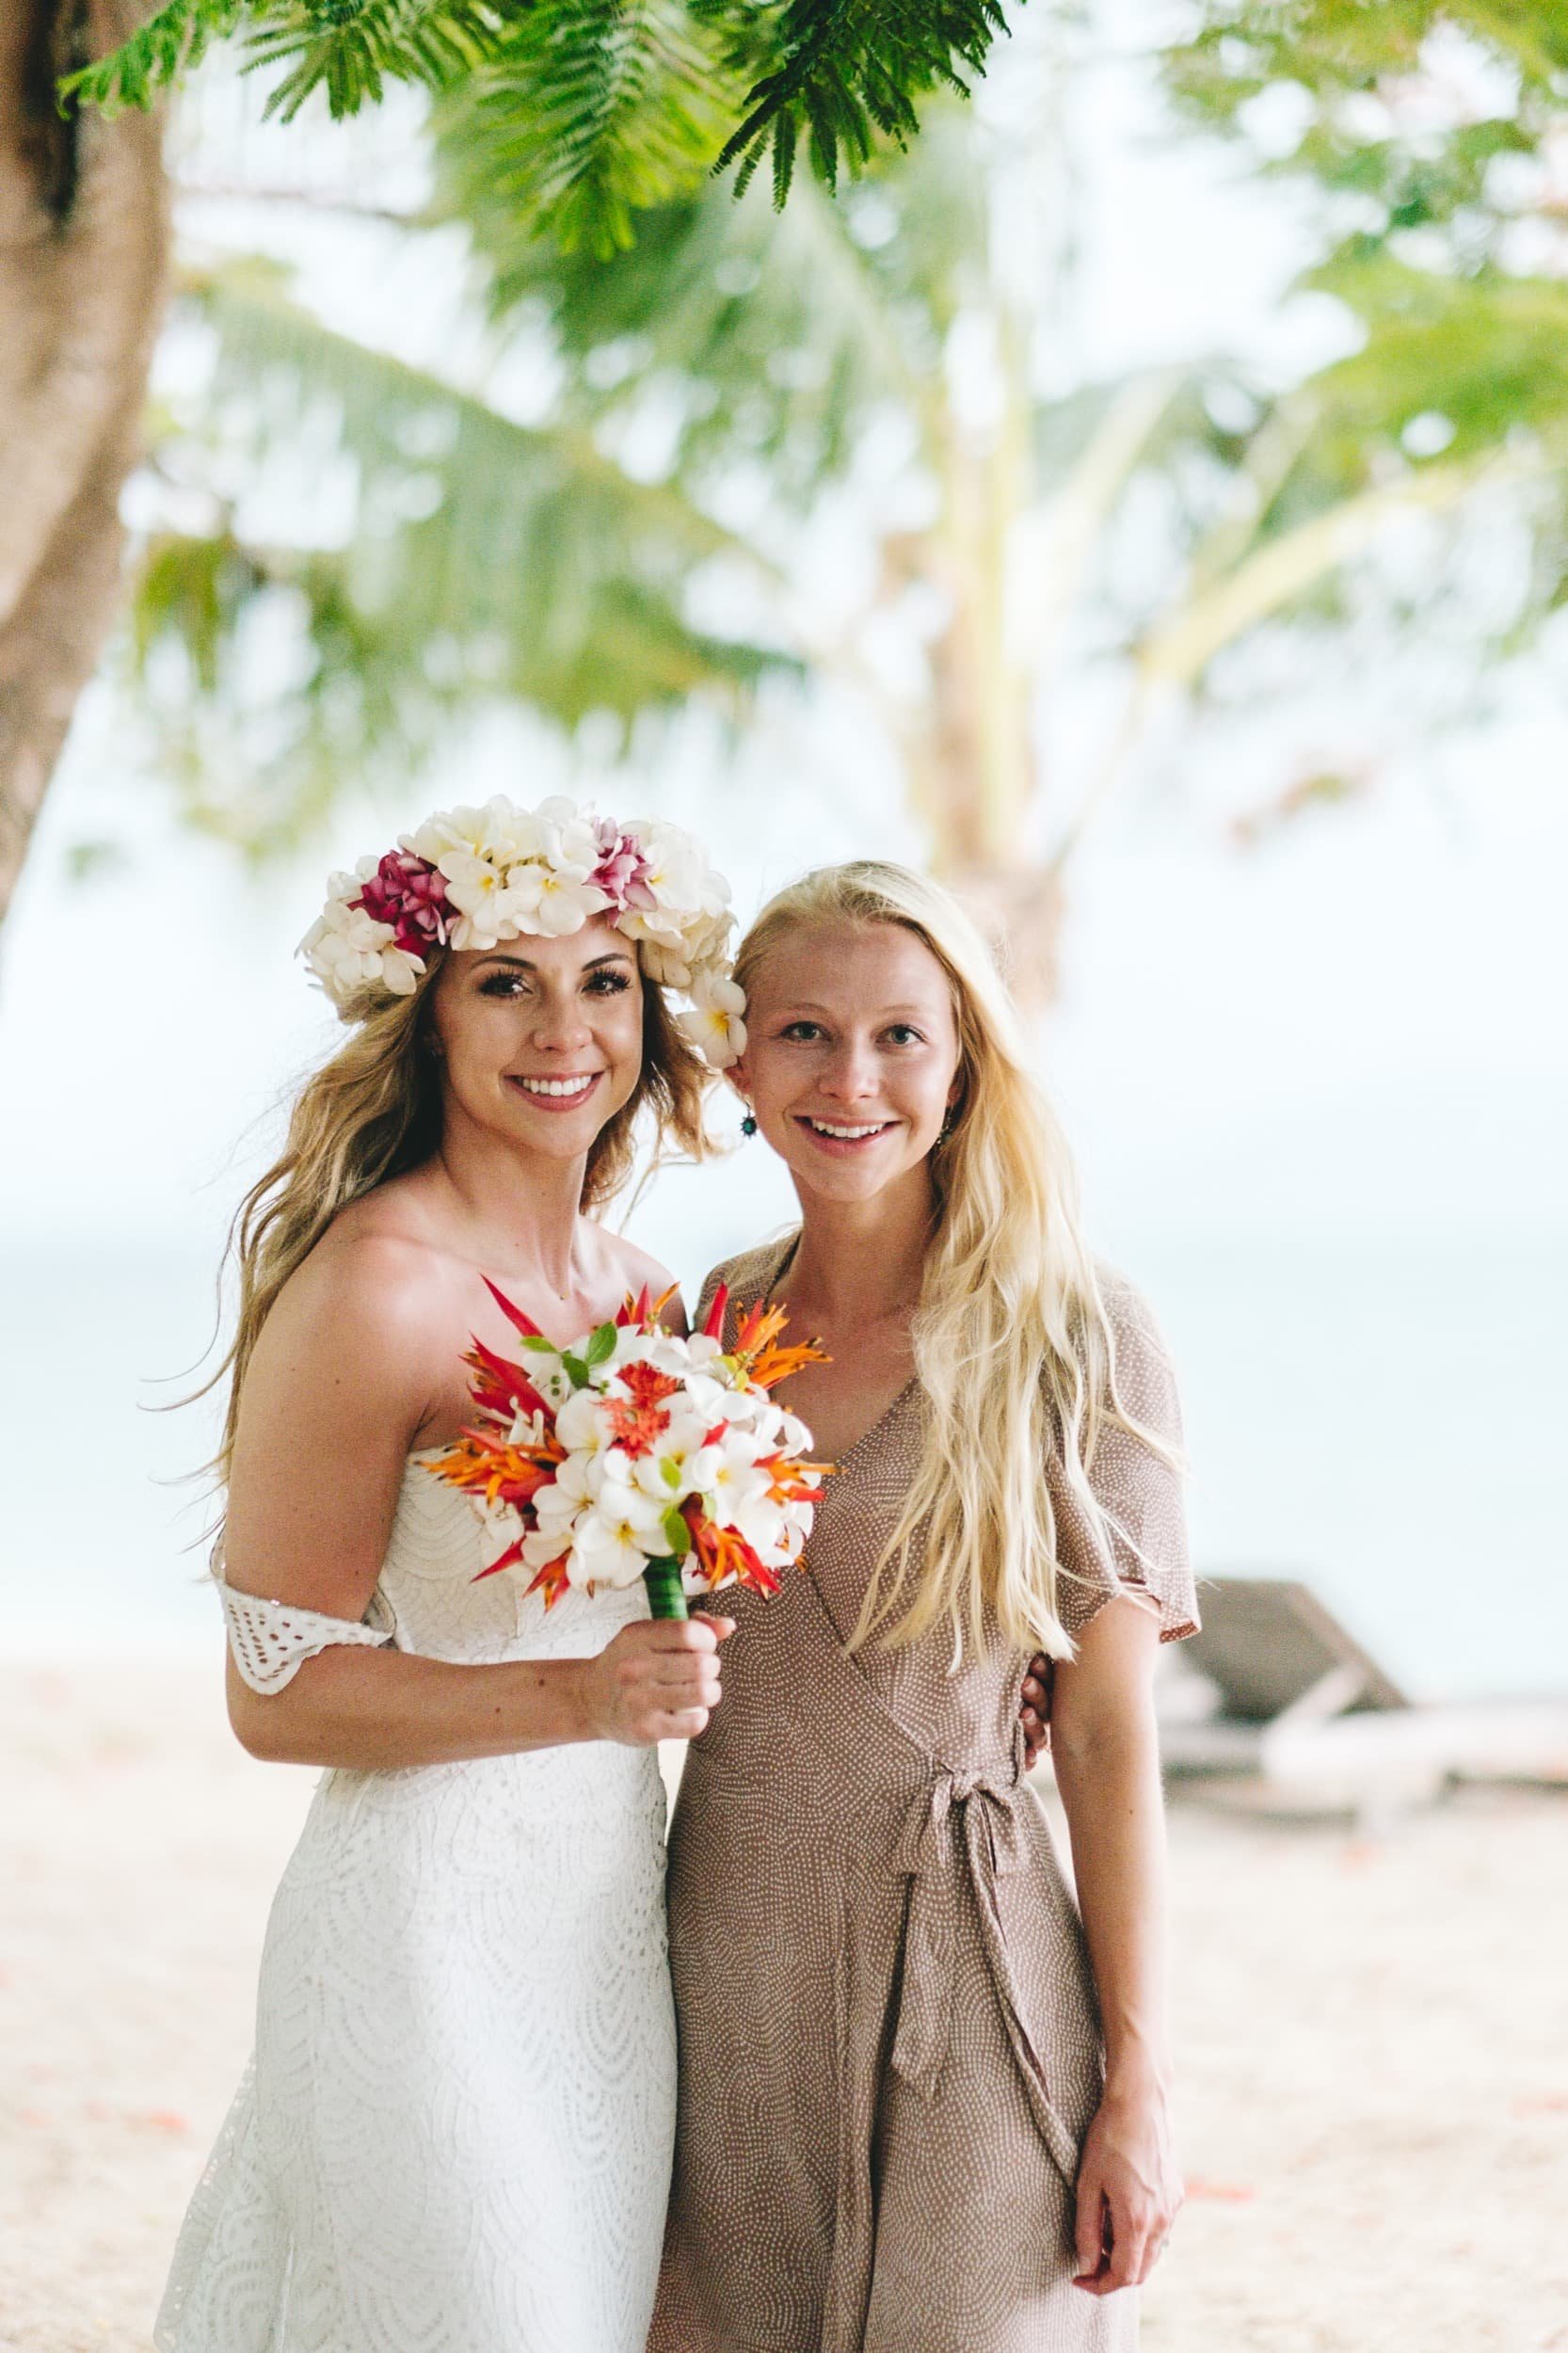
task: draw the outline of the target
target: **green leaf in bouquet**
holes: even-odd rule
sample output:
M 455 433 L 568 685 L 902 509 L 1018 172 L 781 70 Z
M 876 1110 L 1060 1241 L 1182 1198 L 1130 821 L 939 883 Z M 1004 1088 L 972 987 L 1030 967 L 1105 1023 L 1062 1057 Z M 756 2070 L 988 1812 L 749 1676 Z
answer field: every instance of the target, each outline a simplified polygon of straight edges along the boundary
M 689 1526 L 678 1507 L 672 1505 L 664 1516 L 663 1525 L 671 1554 L 676 1560 L 685 1560 L 692 1548 L 692 1538 Z
M 661 1462 L 661 1473 L 665 1482 L 672 1490 L 679 1489 L 682 1481 L 683 1474 L 680 1463 L 673 1456 L 665 1456 Z
M 562 1353 L 561 1360 L 562 1366 L 577 1389 L 587 1386 L 590 1377 L 589 1367 L 581 1356 L 568 1352 Z
M 604 1363 L 614 1353 L 616 1341 L 616 1327 L 612 1321 L 605 1321 L 593 1332 L 584 1351 L 584 1359 L 589 1367 L 597 1367 Z
M 554 1344 L 547 1337 L 540 1334 L 520 1335 L 520 1346 L 537 1353 L 556 1354 Z

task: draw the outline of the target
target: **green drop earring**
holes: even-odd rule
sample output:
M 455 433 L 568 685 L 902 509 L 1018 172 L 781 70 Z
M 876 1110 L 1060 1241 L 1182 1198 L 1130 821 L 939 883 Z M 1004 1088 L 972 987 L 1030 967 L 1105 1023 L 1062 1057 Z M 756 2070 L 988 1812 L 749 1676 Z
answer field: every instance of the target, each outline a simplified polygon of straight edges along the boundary
M 758 1131 L 758 1123 L 754 1113 L 748 1109 L 741 1123 L 741 1133 L 747 1138 L 754 1136 Z

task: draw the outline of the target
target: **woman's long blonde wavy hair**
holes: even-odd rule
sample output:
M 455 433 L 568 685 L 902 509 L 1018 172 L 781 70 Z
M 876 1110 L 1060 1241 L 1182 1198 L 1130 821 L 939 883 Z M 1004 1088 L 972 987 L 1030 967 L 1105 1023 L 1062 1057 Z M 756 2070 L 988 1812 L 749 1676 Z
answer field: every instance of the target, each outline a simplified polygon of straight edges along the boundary
M 448 951 L 434 948 L 412 995 L 368 1004 L 344 1045 L 307 1080 L 294 1104 L 283 1151 L 241 1202 L 231 1229 L 228 1250 L 238 1270 L 239 1305 L 233 1341 L 206 1388 L 231 1376 L 221 1447 L 212 1467 L 221 1484 L 228 1481 L 245 1374 L 261 1331 L 284 1285 L 347 1205 L 431 1158 L 442 1129 L 440 1063 L 430 1050 L 430 992 Z M 643 1068 L 633 1096 L 600 1129 L 588 1153 L 582 1206 L 586 1212 L 604 1207 L 627 1182 L 636 1164 L 638 1118 L 648 1112 L 656 1127 L 655 1159 L 672 1143 L 697 1159 L 711 1148 L 702 1119 L 708 1068 L 679 1031 L 661 987 L 644 974 Z
M 744 935 L 735 974 L 749 999 L 767 956 L 785 934 L 806 925 L 891 923 L 915 934 L 942 966 L 952 992 L 960 1042 L 959 1088 L 948 1135 L 931 1156 L 936 1211 L 912 1336 L 916 1374 L 928 1401 L 925 1442 L 916 1478 L 872 1579 L 852 1648 L 879 1632 L 888 1644 L 914 1643 L 945 1618 L 952 1627 L 954 1662 L 985 1647 L 988 1617 L 1005 1642 L 1070 1658 L 1074 1648 L 1058 1614 L 1059 1531 L 1044 1465 L 1056 1454 L 1070 1493 L 1110 1551 L 1111 1529 L 1088 1476 L 1107 1425 L 1129 1432 L 1167 1463 L 1175 1460 L 1165 1443 L 1125 1412 L 1116 1393 L 1114 1341 L 1092 1257 L 1080 1233 L 1075 1173 L 1063 1130 L 1027 1067 L 1019 1016 L 983 935 L 951 892 L 913 871 L 880 861 L 861 861 L 817 870 L 775 896 Z

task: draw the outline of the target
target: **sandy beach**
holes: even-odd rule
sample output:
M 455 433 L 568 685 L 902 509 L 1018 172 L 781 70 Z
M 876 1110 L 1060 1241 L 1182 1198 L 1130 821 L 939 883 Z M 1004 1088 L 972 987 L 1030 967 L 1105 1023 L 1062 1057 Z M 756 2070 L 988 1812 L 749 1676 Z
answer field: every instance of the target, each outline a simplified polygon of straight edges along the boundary
M 1185 1801 L 1173 1814 L 1181 2141 L 1191 2195 L 1171 2252 L 1144 2300 L 1146 2353 L 1568 2353 L 1568 1799 L 1520 1792 L 1473 1793 L 1410 1820 L 1374 1844 L 1330 1826 L 1284 1828 L 1224 1817 Z M 271 1890 L 308 1800 L 312 1774 L 253 1764 L 228 1736 L 215 1667 L 0 1669 L 0 1730 L 8 1799 L 0 1833 L 0 2345 L 9 2353 L 144 2353 L 173 2233 L 247 2057 L 256 1961 Z

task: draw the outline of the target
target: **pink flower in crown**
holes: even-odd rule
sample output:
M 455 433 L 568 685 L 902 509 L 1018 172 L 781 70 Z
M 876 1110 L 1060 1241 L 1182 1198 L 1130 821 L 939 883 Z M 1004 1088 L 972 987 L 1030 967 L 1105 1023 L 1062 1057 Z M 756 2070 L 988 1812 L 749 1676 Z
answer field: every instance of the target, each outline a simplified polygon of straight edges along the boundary
M 612 820 L 600 819 L 594 822 L 600 856 L 589 880 L 605 893 L 618 911 L 630 906 L 650 907 L 656 903 L 647 881 L 649 861 L 635 836 L 619 828 Z
M 444 875 L 429 862 L 405 850 L 387 853 L 351 906 L 363 909 L 374 920 L 393 926 L 395 947 L 419 958 L 429 945 L 446 945 L 450 912 Z

